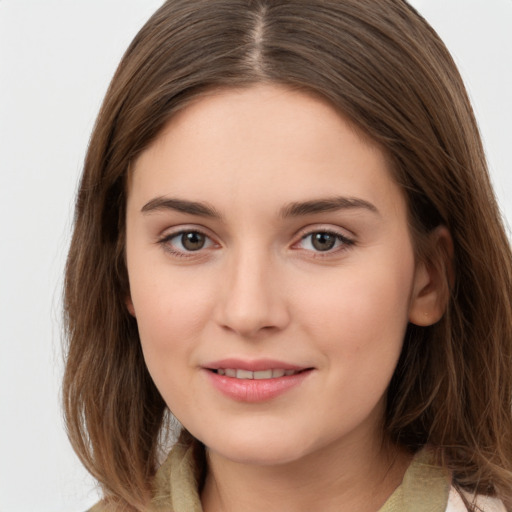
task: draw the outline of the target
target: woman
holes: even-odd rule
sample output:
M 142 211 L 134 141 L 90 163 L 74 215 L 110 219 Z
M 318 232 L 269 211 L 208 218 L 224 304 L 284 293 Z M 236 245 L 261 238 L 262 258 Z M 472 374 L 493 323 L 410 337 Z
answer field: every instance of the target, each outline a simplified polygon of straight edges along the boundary
M 498 511 L 511 506 L 511 279 L 510 250 L 492 193 L 476 124 L 461 80 L 443 43 L 406 1 L 167 1 L 140 31 L 124 57 L 108 91 L 93 134 L 78 195 L 74 235 L 68 261 L 65 299 L 69 346 L 64 388 L 65 407 L 71 439 L 82 461 L 102 485 L 105 497 L 98 510 L 320 510 L 445 510 L 448 506 Z M 169 409 L 185 427 L 178 443 L 158 470 L 169 429 Z

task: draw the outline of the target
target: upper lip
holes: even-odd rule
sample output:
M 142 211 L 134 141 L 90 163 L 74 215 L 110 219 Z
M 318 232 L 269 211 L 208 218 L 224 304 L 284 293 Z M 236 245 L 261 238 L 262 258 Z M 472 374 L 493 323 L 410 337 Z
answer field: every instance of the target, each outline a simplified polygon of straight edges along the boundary
M 261 371 L 271 369 L 276 369 L 293 370 L 297 371 L 306 369 L 308 367 L 296 365 L 281 361 L 269 359 L 245 360 L 234 358 L 228 358 L 204 364 L 204 368 L 212 370 L 223 369 L 240 369 L 254 372 L 257 371 Z

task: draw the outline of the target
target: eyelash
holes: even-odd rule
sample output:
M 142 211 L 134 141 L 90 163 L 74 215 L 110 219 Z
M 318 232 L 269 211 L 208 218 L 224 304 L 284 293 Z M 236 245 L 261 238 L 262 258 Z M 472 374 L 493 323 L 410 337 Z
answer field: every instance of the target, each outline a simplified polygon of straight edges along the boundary
M 304 233 L 303 233 L 298 243 L 300 243 L 314 235 L 327 235 L 335 238 L 335 242 L 334 243 L 339 245 L 325 251 L 305 249 L 313 254 L 317 258 L 328 257 L 347 250 L 356 243 L 354 240 L 334 230 L 322 229 L 318 229 Z M 311 246 L 313 243 L 312 238 L 309 242 Z
M 187 250 L 178 250 L 174 249 L 170 241 L 186 234 L 197 234 L 201 235 L 205 238 L 206 242 L 205 243 L 209 245 L 215 245 L 210 236 L 209 236 L 200 229 L 184 229 L 179 231 L 165 235 L 165 236 L 158 240 L 158 243 L 163 247 L 165 251 L 176 257 L 187 258 L 195 255 L 195 254 L 199 255 L 205 247 L 203 247 L 195 251 Z
M 216 243 L 206 233 L 199 229 L 184 229 L 179 231 L 172 233 L 166 235 L 157 241 L 164 249 L 167 252 L 176 257 L 185 258 L 190 258 L 203 252 L 203 249 L 210 247 Z M 317 229 L 302 233 L 299 241 L 294 244 L 294 247 L 314 235 L 327 235 L 335 238 L 335 244 L 338 243 L 337 247 L 331 248 L 325 251 L 310 249 L 302 249 L 311 253 L 316 257 L 326 257 L 347 250 L 356 243 L 355 241 L 336 231 L 325 229 Z M 187 250 L 175 249 L 170 242 L 174 239 L 181 237 L 186 234 L 198 234 L 205 237 L 207 247 L 202 247 L 195 251 L 191 250 Z M 312 240 L 309 245 L 313 245 Z

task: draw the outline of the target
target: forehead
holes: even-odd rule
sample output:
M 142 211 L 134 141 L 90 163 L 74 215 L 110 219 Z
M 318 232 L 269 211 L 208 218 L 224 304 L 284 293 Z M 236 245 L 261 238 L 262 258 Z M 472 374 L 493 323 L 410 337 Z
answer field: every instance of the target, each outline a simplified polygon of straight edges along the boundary
M 257 85 L 248 88 L 214 91 L 197 99 L 174 116 L 150 147 L 142 153 L 134 164 L 129 185 L 129 201 L 141 202 L 162 195 L 184 196 L 193 200 L 207 199 L 220 207 L 234 206 L 237 202 L 255 210 L 285 202 L 338 195 L 359 197 L 373 203 L 387 203 L 391 207 L 403 201 L 402 193 L 394 181 L 384 152 L 375 144 L 363 136 L 325 100 L 311 94 L 276 85 Z

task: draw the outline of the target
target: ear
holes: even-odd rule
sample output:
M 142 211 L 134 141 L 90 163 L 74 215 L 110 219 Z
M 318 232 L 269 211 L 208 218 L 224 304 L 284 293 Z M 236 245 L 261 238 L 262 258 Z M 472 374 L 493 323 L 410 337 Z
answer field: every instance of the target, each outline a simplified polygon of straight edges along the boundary
M 132 301 L 131 296 L 128 295 L 125 299 L 125 304 L 130 314 L 131 314 L 135 319 L 136 317 L 134 306 Z
M 428 235 L 427 248 L 424 258 L 417 262 L 409 311 L 409 322 L 419 326 L 427 326 L 432 325 L 441 319 L 446 309 L 449 300 L 450 290 L 454 280 L 453 273 L 453 241 L 449 231 L 445 226 L 439 226 Z

